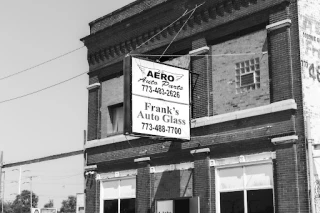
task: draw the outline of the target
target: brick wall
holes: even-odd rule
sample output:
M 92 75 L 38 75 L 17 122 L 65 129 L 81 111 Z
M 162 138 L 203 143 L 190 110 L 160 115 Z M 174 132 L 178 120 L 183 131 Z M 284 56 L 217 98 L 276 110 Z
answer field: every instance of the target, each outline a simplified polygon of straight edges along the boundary
M 298 105 L 298 109 L 295 113 L 289 111 L 245 119 L 194 129 L 193 134 L 197 136 L 221 133 L 235 133 L 230 135 L 205 137 L 176 145 L 172 148 L 174 143 L 143 139 L 134 141 L 129 146 L 128 141 L 87 150 L 89 164 L 104 163 L 107 169 L 109 165 L 113 169 L 122 169 L 123 165 L 134 158 L 142 155 L 141 151 L 147 150 L 148 155 L 166 158 L 166 162 L 178 162 L 183 159 L 190 158 L 188 150 L 200 146 L 213 148 L 210 157 L 223 157 L 256 152 L 277 150 L 277 160 L 275 160 L 275 190 L 280 195 L 276 197 L 277 212 L 308 212 L 309 206 L 308 190 L 304 136 L 304 129 L 302 108 L 301 77 L 297 22 L 296 2 L 292 1 L 289 7 L 285 4 L 270 11 L 269 24 L 291 17 L 292 25 L 289 30 L 281 29 L 268 34 L 268 41 L 270 62 L 271 89 L 267 82 L 258 90 L 240 94 L 235 94 L 235 85 L 231 82 L 234 78 L 234 66 L 227 69 L 230 59 L 225 58 L 209 64 L 211 72 L 207 75 L 207 64 L 206 57 L 200 57 L 192 60 L 192 66 L 194 71 L 200 74 L 194 96 L 195 104 L 194 117 L 201 117 L 214 114 L 219 114 L 266 104 L 294 97 Z M 163 180 L 173 180 L 171 184 L 178 184 L 179 177 L 182 185 L 190 173 L 180 174 L 176 171 L 169 173 L 149 175 L 147 167 L 139 168 L 139 183 L 141 187 L 137 189 L 140 202 L 136 203 L 139 212 L 147 212 L 150 207 L 152 213 L 154 209 L 154 196 L 162 197 L 178 195 L 182 196 L 181 185 L 179 191 L 175 188 L 167 188 L 160 184 Z M 259 11 L 260 5 L 271 4 L 277 1 L 259 1 L 258 5 L 254 3 L 239 10 L 200 24 L 195 22 L 193 27 L 181 32 L 181 39 L 194 33 L 207 30 L 220 25 L 224 25 L 212 33 L 216 36 L 231 33 L 240 26 L 233 26 L 232 30 L 227 23 L 244 16 L 248 16 L 253 11 Z M 220 49 L 232 54 L 234 47 L 245 49 L 249 36 L 256 35 L 250 41 L 254 41 L 250 51 L 261 50 L 266 34 L 264 30 L 239 38 L 212 46 L 212 54 L 219 54 Z M 211 197 L 211 201 L 206 198 L 204 203 L 211 203 L 211 212 L 215 212 L 214 168 L 202 169 L 208 165 L 202 163 L 198 163 L 199 174 L 207 171 L 211 171 L 210 175 L 190 177 L 193 185 L 211 175 L 211 183 L 208 183 L 207 179 L 198 186 L 199 194 L 204 193 L 204 197 Z M 97 107 L 95 99 L 96 94 L 89 92 L 89 103 L 88 139 L 96 139 L 97 135 L 96 119 Z M 296 132 L 299 136 L 296 147 L 284 146 L 274 147 L 270 142 L 270 137 L 291 134 Z M 87 209 L 89 213 L 93 213 L 99 206 L 98 200 L 94 201 L 94 188 L 87 184 Z M 108 117 L 107 106 L 110 91 L 115 88 L 104 89 L 102 84 L 102 90 L 104 99 L 102 112 Z M 190 38 L 188 40 L 194 50 L 206 44 L 205 38 Z M 218 80 L 210 84 L 211 80 L 220 79 L 209 76 L 216 73 L 215 67 L 217 62 L 221 68 L 218 77 L 225 76 L 224 80 Z M 211 192 L 200 192 L 201 184 L 211 185 Z M 210 97 L 228 97 L 230 92 L 234 92 L 228 102 L 224 98 L 211 102 Z M 207 88 L 208 80 L 213 93 L 217 91 L 218 95 L 210 94 L 209 101 Z M 256 127 L 261 127 L 265 125 L 272 125 L 270 129 L 255 130 Z M 158 41 L 154 39 L 159 43 L 169 42 L 171 38 L 168 34 L 167 40 L 163 39 Z M 268 66 L 267 54 L 262 57 L 264 61 L 264 67 Z M 231 64 L 244 59 L 241 57 L 236 57 Z M 210 103 L 209 108 L 217 104 L 220 105 L 208 111 L 208 102 Z M 111 72 L 106 67 L 101 75 Z M 107 124 L 103 123 L 100 128 L 105 131 Z M 213 89 L 220 84 L 224 90 Z M 268 79 L 268 73 L 264 72 L 265 77 L 260 80 Z M 150 42 L 150 46 L 148 50 L 152 50 L 154 43 Z M 93 66 L 95 68 L 101 66 L 107 62 Z M 94 78 L 90 78 L 91 83 L 97 82 Z M 300 188 L 291 188 L 298 183 Z M 103 118 L 101 122 L 106 122 L 107 118 Z M 106 138 L 106 131 L 101 135 Z M 187 186 L 187 194 L 191 188 Z M 210 208 L 202 205 L 202 209 Z M 252 20 L 256 19 L 256 16 L 252 16 Z M 292 76 L 293 83 L 289 82 Z M 150 181 L 150 193 L 148 191 Z M 198 189 L 192 187 L 193 191 Z
M 86 213 L 98 213 L 100 192 L 100 186 L 95 179 L 96 177 L 96 175 L 91 175 L 86 177 L 86 187 L 85 191 L 86 191 L 85 210 Z
M 210 159 L 208 154 L 206 153 L 196 153 L 198 154 L 194 154 L 194 170 L 193 193 L 194 197 L 199 195 L 200 199 L 200 212 L 211 212 L 211 189 L 212 191 L 211 184 L 211 174 L 209 160 Z
M 226 113 L 269 104 L 270 102 L 268 56 L 267 49 L 263 49 L 267 46 L 267 35 L 266 30 L 262 30 L 218 44 L 211 46 L 212 62 L 212 71 L 210 70 L 213 74 L 212 92 L 213 100 L 213 109 L 214 115 Z M 240 92 L 236 92 L 236 63 L 243 62 L 258 58 L 260 62 L 260 86 L 248 91 Z M 245 54 L 237 56 L 237 55 L 232 56 L 232 54 Z
M 196 74 L 192 74 L 192 79 L 193 81 L 192 86 L 194 86 L 192 96 L 192 118 L 196 118 L 208 116 L 208 99 L 209 101 L 208 94 L 208 86 L 209 82 L 208 73 L 208 68 L 209 70 L 208 64 L 207 57 L 203 56 L 191 56 L 191 71 Z M 193 50 L 203 47 L 207 46 L 207 43 L 205 38 L 197 38 L 192 41 L 192 46 Z
M 150 166 L 149 162 L 142 162 L 138 164 L 137 176 L 136 181 L 136 212 L 143 213 L 149 213 L 151 208 L 151 183 Z
M 99 89 L 97 88 L 90 91 L 89 90 L 88 99 L 88 134 L 87 139 L 89 140 L 93 140 L 98 138 L 98 109 L 99 93 Z
M 300 204 L 298 194 L 297 165 L 296 146 L 291 144 L 287 144 L 285 145 L 278 145 L 276 148 L 276 154 L 277 158 L 276 158 L 274 167 L 275 173 L 275 189 L 274 187 L 275 196 L 276 212 L 287 213 L 295 212 L 299 212 L 299 208 Z

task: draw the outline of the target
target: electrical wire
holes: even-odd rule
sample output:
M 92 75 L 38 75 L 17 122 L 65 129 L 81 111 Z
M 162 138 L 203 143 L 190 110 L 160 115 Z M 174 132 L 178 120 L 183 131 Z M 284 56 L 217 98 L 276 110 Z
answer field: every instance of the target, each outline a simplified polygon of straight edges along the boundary
M 12 98 L 6 100 L 0 101 L 0 104 L 4 103 L 18 99 L 26 97 L 43 91 L 59 85 L 67 82 L 83 75 L 88 73 L 88 71 L 81 73 L 77 75 L 65 80 L 49 86 L 35 91 L 30 93 L 29 93 L 19 96 Z
M 50 62 L 63 57 L 72 53 L 81 49 L 86 46 L 81 46 L 83 47 L 80 47 L 76 49 L 75 49 L 63 54 L 48 60 L 41 63 L 28 68 L 12 74 L 0 78 L 0 81 L 14 76 L 25 72 L 35 68 L 43 65 Z
M 185 25 L 192 16 L 197 8 L 199 7 L 197 6 L 192 10 L 190 11 L 192 11 L 188 18 L 187 19 L 176 34 L 170 42 L 169 44 L 163 52 L 159 59 L 157 60 L 160 60 L 171 45 L 175 39 L 179 34 Z

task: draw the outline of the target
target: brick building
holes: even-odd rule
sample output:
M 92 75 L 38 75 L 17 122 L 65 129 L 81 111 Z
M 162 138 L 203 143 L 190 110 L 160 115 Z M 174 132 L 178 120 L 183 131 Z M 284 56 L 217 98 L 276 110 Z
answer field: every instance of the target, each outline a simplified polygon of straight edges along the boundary
M 90 35 L 82 39 L 88 50 L 89 75 L 88 136 L 85 146 L 86 206 L 84 210 L 88 213 L 130 212 L 145 213 L 161 212 L 192 213 L 199 208 L 201 213 L 216 212 L 280 212 L 311 212 L 313 194 L 310 190 L 308 152 L 308 138 L 319 139 L 315 130 L 318 124 L 312 117 L 310 130 L 305 123 L 307 114 L 318 118 L 317 103 L 309 107 L 305 97 L 315 91 L 320 91 L 315 83 L 319 83 L 320 25 L 312 10 L 317 1 L 275 0 L 138 0 L 90 23 Z M 191 139 L 182 141 L 149 137 L 125 136 L 123 130 L 124 115 L 123 111 L 124 93 L 123 61 L 128 52 L 152 60 L 190 69 L 191 105 Z

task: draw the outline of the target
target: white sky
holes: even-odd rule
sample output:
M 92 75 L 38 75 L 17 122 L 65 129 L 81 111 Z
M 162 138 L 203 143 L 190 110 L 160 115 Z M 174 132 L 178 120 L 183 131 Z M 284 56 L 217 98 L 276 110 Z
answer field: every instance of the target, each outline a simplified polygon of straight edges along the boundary
M 1 28 L 0 39 L 0 78 L 20 71 L 38 64 L 82 46 L 84 45 L 79 39 L 89 35 L 89 28 L 88 23 L 121 7 L 134 0 L 119 0 L 115 1 L 105 0 L 19 0 L 12 0 L 8 1 L 0 0 L 0 24 Z M 82 149 L 83 145 L 83 132 L 87 127 L 87 92 L 88 78 L 86 74 L 69 82 L 36 94 L 16 100 L 0 104 L 0 148 L 4 153 L 4 159 L 5 163 L 15 162 L 25 160 Z M 43 206 L 50 199 L 54 199 L 55 208 L 60 208 L 62 200 L 68 196 L 83 192 L 83 155 L 41 163 L 23 166 L 21 171 L 30 170 L 22 173 L 22 182 L 27 182 L 26 176 L 34 175 L 39 176 L 33 180 L 32 188 L 34 192 L 39 195 L 39 208 Z M 67 56 L 8 79 L 0 80 L 0 102 L 18 96 L 52 85 L 88 70 L 86 55 L 86 47 Z M 6 169 L 5 200 L 13 200 L 18 190 L 18 184 L 11 181 L 18 181 L 19 171 L 11 171 L 18 168 Z M 30 189 L 30 183 L 21 184 L 21 189 Z

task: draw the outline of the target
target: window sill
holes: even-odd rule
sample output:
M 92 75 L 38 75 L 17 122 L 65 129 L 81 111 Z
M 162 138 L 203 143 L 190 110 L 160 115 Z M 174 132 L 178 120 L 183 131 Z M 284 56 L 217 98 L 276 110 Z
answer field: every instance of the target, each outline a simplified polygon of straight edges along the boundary
M 194 119 L 191 122 L 191 128 L 195 128 L 203 126 L 215 124 L 229 121 L 251 117 L 261 115 L 278 112 L 280 111 L 291 110 L 295 110 L 297 109 L 297 105 L 294 99 L 290 99 L 286 100 L 277 102 L 267 105 L 248 109 L 217 115 L 209 117 L 205 117 Z
M 126 136 L 122 134 L 117 134 L 119 135 L 114 135 L 106 138 L 93 140 L 87 141 L 85 145 L 84 144 L 84 149 L 86 149 L 101 146 L 109 144 L 117 143 L 118 142 L 127 141 L 137 139 L 140 137 L 128 136 Z

